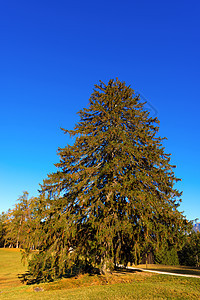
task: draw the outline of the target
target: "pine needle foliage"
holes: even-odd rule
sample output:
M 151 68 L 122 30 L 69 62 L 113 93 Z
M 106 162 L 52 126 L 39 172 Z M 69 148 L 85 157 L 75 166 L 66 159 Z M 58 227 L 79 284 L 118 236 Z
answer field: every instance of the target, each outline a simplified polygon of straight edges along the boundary
M 130 262 L 138 263 L 144 254 L 165 244 L 169 247 L 180 244 L 183 234 L 187 230 L 188 222 L 178 210 L 181 194 L 173 185 L 180 179 L 175 177 L 174 168 L 170 163 L 170 155 L 165 153 L 162 143 L 163 139 L 158 136 L 159 122 L 156 118 L 152 118 L 132 88 L 117 79 L 108 81 L 107 85 L 101 81 L 95 88 L 89 100 L 89 107 L 79 111 L 80 120 L 72 131 L 63 129 L 64 133 L 76 138 L 73 146 L 69 145 L 59 150 L 60 162 L 56 165 L 58 172 L 49 175 L 42 185 L 43 205 L 43 211 L 41 215 L 41 246 L 40 251 L 30 263 L 30 271 L 36 276 L 46 279 L 58 277 L 65 273 L 67 268 L 77 265 L 92 266 L 98 267 L 101 272 L 105 273 L 119 263 L 126 264 Z

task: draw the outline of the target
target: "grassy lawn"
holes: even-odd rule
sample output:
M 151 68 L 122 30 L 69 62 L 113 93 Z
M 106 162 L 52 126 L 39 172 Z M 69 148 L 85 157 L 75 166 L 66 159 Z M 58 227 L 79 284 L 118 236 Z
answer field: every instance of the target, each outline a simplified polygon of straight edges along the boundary
M 21 253 L 15 249 L 0 249 L 0 299 L 71 299 L 75 300 L 94 299 L 96 300 L 101 299 L 169 299 L 200 299 L 200 279 L 196 278 L 187 278 L 132 271 L 132 272 L 124 270 L 105 276 L 93 275 L 95 276 L 82 275 L 72 278 L 65 278 L 56 282 L 31 285 L 23 285 L 18 278 L 18 274 L 22 274 L 26 271 L 26 267 L 21 264 Z M 157 266 L 160 268 L 170 269 L 172 272 L 171 267 L 161 266 Z

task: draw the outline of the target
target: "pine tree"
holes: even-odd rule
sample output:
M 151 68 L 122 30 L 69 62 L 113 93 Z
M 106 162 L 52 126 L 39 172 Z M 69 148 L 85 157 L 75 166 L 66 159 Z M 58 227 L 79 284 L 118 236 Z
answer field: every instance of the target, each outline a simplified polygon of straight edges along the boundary
M 5 225 L 6 217 L 7 219 L 6 213 L 2 212 L 0 215 L 0 247 L 4 247 L 5 243 L 5 238 L 6 232 Z
M 111 80 L 107 84 L 101 82 L 95 88 L 89 100 L 89 107 L 79 111 L 80 120 L 73 130 L 62 130 L 67 134 L 76 138 L 74 145 L 69 145 L 59 150 L 60 162 L 56 165 L 59 171 L 49 175 L 42 185 L 43 203 L 43 211 L 41 215 L 43 243 L 40 251 L 30 263 L 30 269 L 34 276 L 42 278 L 53 278 L 61 275 L 68 267 L 78 263 L 84 258 L 86 267 L 88 264 L 98 267 L 103 274 L 119 263 L 126 264 L 130 262 L 138 263 L 143 255 L 152 249 L 157 249 L 162 245 L 178 245 L 182 237 L 183 232 L 187 230 L 187 220 L 178 210 L 181 194 L 174 186 L 179 179 L 176 178 L 173 170 L 175 166 L 170 165 L 170 155 L 165 153 L 162 144 L 163 139 L 158 136 L 159 122 L 156 118 L 152 118 L 141 102 L 139 96 L 136 96 L 133 89 L 117 79 Z
M 23 246 L 27 237 L 29 229 L 27 225 L 28 225 L 28 221 L 30 218 L 30 204 L 32 199 L 28 199 L 29 195 L 27 191 L 25 191 L 22 196 L 19 197 L 13 209 L 9 209 L 9 210 L 6 215 L 5 226 L 5 232 L 6 230 L 5 239 L 5 244 L 10 247 L 14 247 L 18 248 Z
M 182 265 L 193 266 L 197 267 L 198 269 L 200 266 L 200 233 L 199 231 L 195 232 L 193 229 L 190 234 L 187 236 L 187 240 L 184 246 L 179 253 L 178 252 L 180 262 Z

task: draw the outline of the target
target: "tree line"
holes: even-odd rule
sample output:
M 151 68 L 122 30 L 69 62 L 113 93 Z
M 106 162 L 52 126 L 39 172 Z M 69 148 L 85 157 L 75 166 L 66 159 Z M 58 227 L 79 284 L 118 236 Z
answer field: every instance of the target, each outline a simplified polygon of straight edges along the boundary
M 144 257 L 148 258 L 148 253 L 153 253 L 155 261 L 163 263 L 167 252 L 173 263 L 179 258 L 177 254 L 188 240 L 192 225 L 178 209 L 181 201 L 181 193 L 174 186 L 180 179 L 176 178 L 174 171 L 175 166 L 170 164 L 170 155 L 165 153 L 165 149 L 162 144 L 163 138 L 159 137 L 159 122 L 157 118 L 152 118 L 132 88 L 117 79 L 111 80 L 106 84 L 101 81 L 94 89 L 89 100 L 89 107 L 79 111 L 80 119 L 73 130 L 63 129 L 64 133 L 76 138 L 74 144 L 58 149 L 60 161 L 56 164 L 57 172 L 51 174 L 44 180 L 38 197 L 28 198 L 28 192 L 24 192 L 13 209 L 1 215 L 1 245 L 19 247 L 23 248 L 27 256 L 34 250 L 38 250 L 29 257 L 29 269 L 33 277 L 43 280 L 53 279 L 62 276 L 70 269 L 77 267 L 86 270 L 93 268 L 97 269 L 103 274 L 114 268 L 117 264 L 140 263 Z
M 29 194 L 26 190 L 19 198 L 13 209 L 9 209 L 7 213 L 2 212 L 0 215 L 0 247 L 18 248 L 25 249 L 27 248 L 31 250 L 40 250 L 42 241 L 38 232 L 40 226 L 41 218 L 37 216 L 38 212 L 40 214 L 38 207 L 39 201 L 38 197 L 29 198 Z M 181 244 L 178 248 L 174 247 L 168 248 L 161 247 L 156 253 L 154 250 L 154 262 L 159 264 L 174 265 L 182 265 L 200 267 L 200 232 L 198 231 L 191 230 L 189 234 L 185 234 Z M 140 256 L 139 260 L 133 262 L 138 264 L 144 261 L 144 256 Z M 182 249 L 178 251 L 177 249 Z

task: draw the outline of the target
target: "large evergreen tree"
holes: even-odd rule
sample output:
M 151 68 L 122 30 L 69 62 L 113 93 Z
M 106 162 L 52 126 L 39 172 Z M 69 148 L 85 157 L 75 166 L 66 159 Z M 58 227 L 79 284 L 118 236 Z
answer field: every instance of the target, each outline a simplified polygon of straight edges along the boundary
M 89 107 L 79 111 L 80 120 L 73 130 L 64 130 L 64 132 L 76 138 L 73 146 L 68 145 L 64 148 L 59 150 L 60 162 L 56 165 L 59 171 L 49 175 L 42 185 L 43 205 L 41 212 L 40 228 L 42 241 L 40 251 L 30 263 L 30 269 L 35 276 L 42 278 L 51 278 L 61 275 L 68 267 L 84 258 L 86 265 L 91 264 L 98 267 L 103 273 L 112 268 L 116 263 L 139 262 L 141 256 L 151 250 L 155 251 L 165 244 L 168 249 L 172 246 L 180 244 L 183 232 L 187 229 L 187 221 L 177 209 L 179 205 L 181 194 L 174 186 L 179 179 L 176 178 L 173 170 L 174 166 L 170 165 L 170 155 L 165 153 L 162 144 L 163 139 L 158 136 L 159 122 L 156 118 L 152 118 L 132 89 L 117 79 L 106 83 L 100 82 L 95 88 L 89 100 Z

